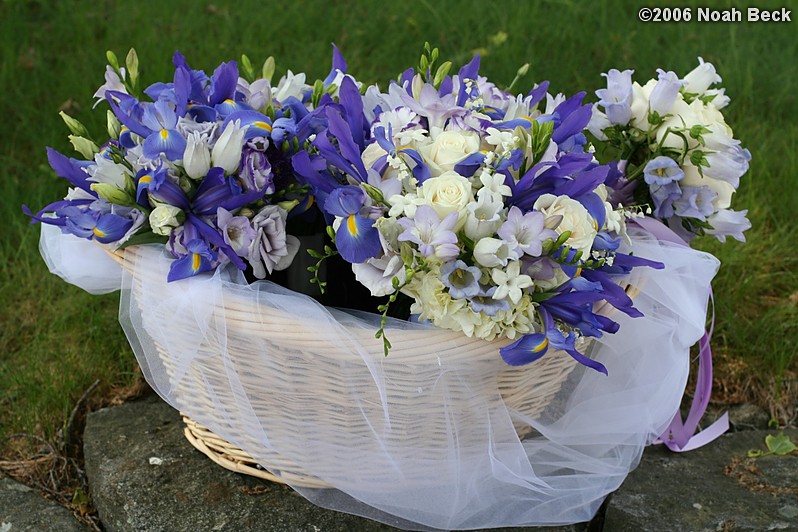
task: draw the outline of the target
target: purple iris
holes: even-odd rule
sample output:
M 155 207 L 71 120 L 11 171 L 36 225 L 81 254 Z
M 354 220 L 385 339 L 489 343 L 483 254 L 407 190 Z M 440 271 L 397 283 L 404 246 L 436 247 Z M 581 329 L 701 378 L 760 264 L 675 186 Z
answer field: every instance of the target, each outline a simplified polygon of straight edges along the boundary
M 575 344 L 577 337 L 573 330 L 565 334 L 556 326 L 552 317 L 544 308 L 540 311 L 544 328 L 544 333 L 527 334 L 506 347 L 500 349 L 500 354 L 506 363 L 513 366 L 525 365 L 540 359 L 547 351 L 549 347 L 565 351 L 578 362 L 597 371 L 607 375 L 608 371 L 604 365 L 583 355 L 577 351 Z
M 184 256 L 173 261 L 170 266 L 170 270 L 167 277 L 167 281 L 170 282 L 182 279 L 196 275 L 200 273 L 212 270 L 216 261 L 216 255 L 210 248 L 206 242 L 200 239 L 195 239 L 188 242 L 186 246 L 188 253 Z
M 147 158 L 156 159 L 162 153 L 171 161 L 182 159 L 186 146 L 186 139 L 175 129 L 177 124 L 177 115 L 170 102 L 165 98 L 161 98 L 154 103 L 145 105 L 141 121 L 142 126 L 146 127 L 150 132 L 146 137 L 142 145 L 143 153 Z
M 134 220 L 110 213 L 102 213 L 88 209 L 81 209 L 77 207 L 71 206 L 55 212 L 58 218 L 65 218 L 66 222 L 62 227 L 64 231 L 79 237 L 97 241 L 105 244 L 114 242 L 122 238 L 133 225 Z
M 365 217 L 360 214 L 360 210 L 365 201 L 365 194 L 360 188 L 352 186 L 345 186 L 334 189 L 327 198 L 324 204 L 324 210 L 328 213 L 343 219 L 336 233 L 335 243 L 341 257 L 348 262 L 359 264 L 382 253 L 382 246 L 377 228 L 374 225 L 374 220 Z

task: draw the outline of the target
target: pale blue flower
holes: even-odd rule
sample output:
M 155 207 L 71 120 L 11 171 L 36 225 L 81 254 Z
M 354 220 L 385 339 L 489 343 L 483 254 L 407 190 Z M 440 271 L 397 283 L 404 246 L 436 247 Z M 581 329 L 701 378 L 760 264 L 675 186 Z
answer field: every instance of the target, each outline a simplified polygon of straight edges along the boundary
M 511 309 L 509 302 L 505 299 L 493 299 L 493 296 L 497 289 L 496 285 L 488 287 L 484 285 L 480 285 L 479 293 L 475 296 L 471 298 L 471 307 L 474 312 L 481 313 L 492 317 L 497 315 L 499 311 L 506 311 Z
M 720 242 L 725 243 L 726 236 L 730 236 L 741 242 L 746 242 L 743 232 L 751 228 L 752 224 L 747 218 L 747 210 L 739 211 L 735 211 L 727 209 L 722 209 L 708 218 L 708 223 L 713 227 L 710 229 L 706 229 L 705 232 L 715 236 Z
M 663 185 L 651 185 L 650 191 L 654 204 L 655 208 L 653 213 L 655 217 L 662 218 L 671 218 L 674 214 L 674 210 L 673 203 L 682 196 L 682 190 L 676 181 Z
M 441 267 L 441 281 L 449 290 L 449 295 L 455 299 L 461 299 L 473 297 L 479 294 L 480 290 L 479 280 L 481 279 L 482 273 L 478 267 L 472 266 L 468 266 L 463 260 L 459 260 L 452 262 L 448 262 Z
M 624 125 L 628 124 L 631 118 L 632 86 L 631 74 L 635 71 L 631 70 L 626 70 L 622 72 L 612 68 L 608 73 L 601 74 L 607 78 L 607 88 L 596 91 L 596 95 L 600 98 L 599 104 L 604 107 L 607 117 L 611 124 Z
M 666 72 L 661 69 L 656 69 L 659 75 L 658 80 L 649 97 L 649 110 L 663 116 L 668 113 L 672 108 L 680 89 L 684 83 L 673 71 Z
M 682 196 L 673 203 L 673 207 L 676 214 L 682 217 L 689 218 L 694 218 L 705 221 L 707 216 L 711 215 L 716 211 L 712 201 L 717 197 L 717 193 L 708 187 L 702 187 L 686 186 L 682 188 Z
M 684 172 L 676 161 L 669 157 L 663 156 L 658 156 L 647 163 L 644 169 L 644 179 L 647 184 L 652 185 L 667 185 L 675 181 L 679 181 L 685 176 Z

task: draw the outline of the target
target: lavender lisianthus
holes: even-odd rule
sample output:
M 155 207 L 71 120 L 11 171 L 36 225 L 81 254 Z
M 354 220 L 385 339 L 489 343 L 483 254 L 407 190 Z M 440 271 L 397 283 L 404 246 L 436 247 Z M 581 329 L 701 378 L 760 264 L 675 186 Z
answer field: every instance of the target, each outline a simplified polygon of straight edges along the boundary
M 241 185 L 244 192 L 265 191 L 265 194 L 271 194 L 275 192 L 274 181 L 274 176 L 271 164 L 265 152 L 268 147 L 268 139 L 257 137 L 246 142 L 244 146 L 239 168 L 239 176 Z
M 479 280 L 481 279 L 482 273 L 478 267 L 473 266 L 469 266 L 462 260 L 452 261 L 441 266 L 441 281 L 449 290 L 449 295 L 455 299 L 460 299 L 473 297 L 479 294 L 480 290 Z
M 265 278 L 267 273 L 283 270 L 290 265 L 299 248 L 299 242 L 297 238 L 287 234 L 285 227 L 288 212 L 278 206 L 272 205 L 267 205 L 256 214 L 252 221 L 252 227 L 256 234 L 249 246 L 248 260 L 253 269 L 255 277 L 261 279 Z
M 222 234 L 225 242 L 234 250 L 236 254 L 246 256 L 249 252 L 250 245 L 257 235 L 248 218 L 244 216 L 235 216 L 231 213 L 222 207 L 218 207 L 217 212 L 217 225 Z

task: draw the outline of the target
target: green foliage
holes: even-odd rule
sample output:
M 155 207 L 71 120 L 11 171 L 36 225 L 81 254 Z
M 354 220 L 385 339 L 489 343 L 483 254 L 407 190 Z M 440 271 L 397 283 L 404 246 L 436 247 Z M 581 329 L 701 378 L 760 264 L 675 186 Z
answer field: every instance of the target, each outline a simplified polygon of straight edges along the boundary
M 768 434 L 765 438 L 765 443 L 768 451 L 764 451 L 760 449 L 752 449 L 747 452 L 748 457 L 752 458 L 770 455 L 785 456 L 798 450 L 798 446 L 795 445 L 787 435 L 781 433 L 777 435 Z

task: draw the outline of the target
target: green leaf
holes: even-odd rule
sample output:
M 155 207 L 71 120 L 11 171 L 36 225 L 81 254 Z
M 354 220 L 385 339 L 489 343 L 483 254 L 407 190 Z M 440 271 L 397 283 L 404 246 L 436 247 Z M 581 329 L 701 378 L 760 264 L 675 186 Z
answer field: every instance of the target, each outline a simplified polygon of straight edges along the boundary
M 782 433 L 778 435 L 766 435 L 765 442 L 770 453 L 782 456 L 786 455 L 798 450 L 798 448 L 790 439 L 787 435 Z
M 139 232 L 131 237 L 128 241 L 123 244 L 120 248 L 121 250 L 130 246 L 154 243 L 165 244 L 168 242 L 169 237 L 155 234 L 151 232 L 149 225 L 145 224 Z
M 747 451 L 747 457 L 752 458 L 756 458 L 765 455 L 765 452 L 759 449 L 751 449 Z

